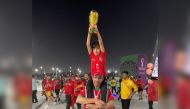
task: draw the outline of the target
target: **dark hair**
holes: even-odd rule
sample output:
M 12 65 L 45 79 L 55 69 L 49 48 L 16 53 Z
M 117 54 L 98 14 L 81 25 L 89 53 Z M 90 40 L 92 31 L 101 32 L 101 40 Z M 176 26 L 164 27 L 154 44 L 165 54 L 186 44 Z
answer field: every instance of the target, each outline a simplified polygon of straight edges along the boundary
M 141 78 L 141 76 L 138 76 L 138 78 Z
M 99 46 L 99 42 L 98 41 L 94 41 L 91 46 L 92 49 L 97 48 L 101 47 Z
M 124 73 L 128 75 L 128 73 L 130 72 L 126 71 L 121 72 Z

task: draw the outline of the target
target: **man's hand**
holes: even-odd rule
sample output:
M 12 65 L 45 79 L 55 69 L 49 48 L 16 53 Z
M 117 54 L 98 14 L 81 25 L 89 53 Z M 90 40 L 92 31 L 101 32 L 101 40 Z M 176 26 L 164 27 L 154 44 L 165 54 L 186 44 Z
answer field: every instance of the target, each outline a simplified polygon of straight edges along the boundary
M 114 100 L 110 101 L 109 101 L 104 108 L 105 109 L 115 109 L 115 105 Z
M 103 108 L 105 105 L 104 101 L 97 99 L 95 99 L 95 103 L 98 108 Z
M 86 107 L 88 109 L 99 109 L 97 108 L 99 107 L 94 104 L 87 104 Z
M 129 99 L 133 99 L 132 98 L 134 94 L 134 92 L 129 95 Z
M 130 94 L 129 99 L 132 99 L 132 95 L 131 96 Z

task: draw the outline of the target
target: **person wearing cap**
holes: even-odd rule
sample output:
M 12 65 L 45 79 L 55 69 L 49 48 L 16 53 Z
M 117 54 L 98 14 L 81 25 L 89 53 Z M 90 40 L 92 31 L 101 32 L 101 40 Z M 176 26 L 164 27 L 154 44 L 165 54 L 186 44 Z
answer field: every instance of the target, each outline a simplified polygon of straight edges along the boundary
M 98 73 L 93 73 L 92 77 L 93 85 L 93 94 L 92 92 L 93 97 L 92 98 L 88 98 L 87 96 L 88 92 L 87 91 L 87 87 L 83 88 L 79 94 L 77 98 L 76 102 L 84 105 L 84 109 L 113 109 L 115 108 L 114 99 L 112 95 L 112 93 L 110 89 L 107 89 L 106 98 L 105 96 L 106 100 L 104 102 L 102 99 L 103 94 L 101 90 L 101 89 L 104 78 L 104 75 L 101 73 L 100 73 L 96 72 Z

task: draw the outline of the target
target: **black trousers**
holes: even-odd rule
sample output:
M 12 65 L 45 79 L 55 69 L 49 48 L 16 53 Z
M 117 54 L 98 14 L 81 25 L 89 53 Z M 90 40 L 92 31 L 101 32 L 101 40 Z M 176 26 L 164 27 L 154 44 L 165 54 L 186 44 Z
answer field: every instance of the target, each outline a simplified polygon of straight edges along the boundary
M 66 109 L 70 109 L 71 103 L 71 95 L 66 95 Z
M 112 87 L 112 93 L 115 93 L 113 92 L 114 90 L 117 95 L 116 87 Z
M 60 89 L 55 89 L 56 96 L 59 98 Z
M 122 109 L 129 109 L 130 105 L 130 103 L 131 99 L 121 99 L 122 107 Z
M 149 109 L 153 109 L 153 101 L 148 101 L 149 107 Z
M 34 103 L 38 102 L 37 95 L 37 90 L 32 90 L 32 103 Z

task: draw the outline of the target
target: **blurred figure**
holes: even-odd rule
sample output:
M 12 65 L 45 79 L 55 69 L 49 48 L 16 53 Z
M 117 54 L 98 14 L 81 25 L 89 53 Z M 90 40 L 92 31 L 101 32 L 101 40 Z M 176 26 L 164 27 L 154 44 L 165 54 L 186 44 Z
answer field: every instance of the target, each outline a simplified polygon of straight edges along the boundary
M 83 88 L 85 87 L 84 83 L 85 82 L 81 80 L 79 76 L 80 75 L 76 75 L 76 77 L 74 85 L 74 89 L 75 101 L 76 99 L 78 96 L 78 95 Z M 81 104 L 77 103 L 77 108 L 80 109 L 81 109 Z
M 44 95 L 46 98 L 46 102 L 48 99 L 48 98 L 45 91 L 45 87 L 47 83 L 47 75 L 44 75 L 44 77 L 42 81 L 42 97 Z
M 61 82 L 61 89 L 63 89 L 63 87 L 65 80 L 61 77 L 63 76 L 59 76 L 59 78 Z
M 61 81 L 60 77 L 57 77 L 54 82 L 55 84 L 55 91 L 54 89 L 56 96 L 56 101 L 55 99 L 56 102 L 60 101 L 60 99 L 59 95 L 61 87 Z
M 142 98 L 143 94 L 143 80 L 142 80 L 141 76 L 139 76 L 136 82 L 137 82 L 138 90 L 139 96 L 139 100 L 140 100 L 144 99 Z
M 36 76 L 32 75 L 32 103 L 37 103 L 38 102 L 37 95 L 37 86 L 38 82 L 35 77 Z
M 48 98 L 48 104 L 46 107 L 47 109 L 48 105 L 52 104 L 53 102 L 53 95 L 54 83 L 50 76 L 47 76 L 46 80 L 45 91 Z
M 87 84 L 89 79 L 89 76 L 86 72 L 83 77 L 85 85 Z
M 23 73 L 24 72 L 20 72 L 16 74 L 15 75 L 13 79 L 14 83 L 13 82 L 14 86 L 13 84 L 15 96 L 16 97 L 14 97 L 19 109 L 28 109 L 31 105 L 32 101 L 31 103 L 32 97 L 31 98 L 32 88 L 32 80 L 31 75 Z
M 72 96 L 74 93 L 74 83 L 70 74 L 67 74 L 67 80 L 65 82 L 64 86 L 64 90 L 66 97 L 66 109 L 70 109 L 71 106 L 73 109 L 74 109 L 74 106 L 72 106 Z
M 121 93 L 120 92 L 120 84 L 119 80 L 116 80 L 116 84 L 117 94 Z M 120 79 L 120 78 L 119 77 L 119 79 Z
M 114 90 L 117 95 L 116 86 L 116 81 L 114 77 L 112 77 L 111 81 L 111 85 L 112 93 L 114 93 Z
M 134 94 L 138 91 L 138 89 L 136 85 L 130 78 L 128 74 L 128 71 L 123 71 L 122 74 L 121 88 L 121 92 L 119 93 L 121 93 L 121 97 L 122 109 L 129 109 L 130 105 L 131 98 L 132 98 Z

